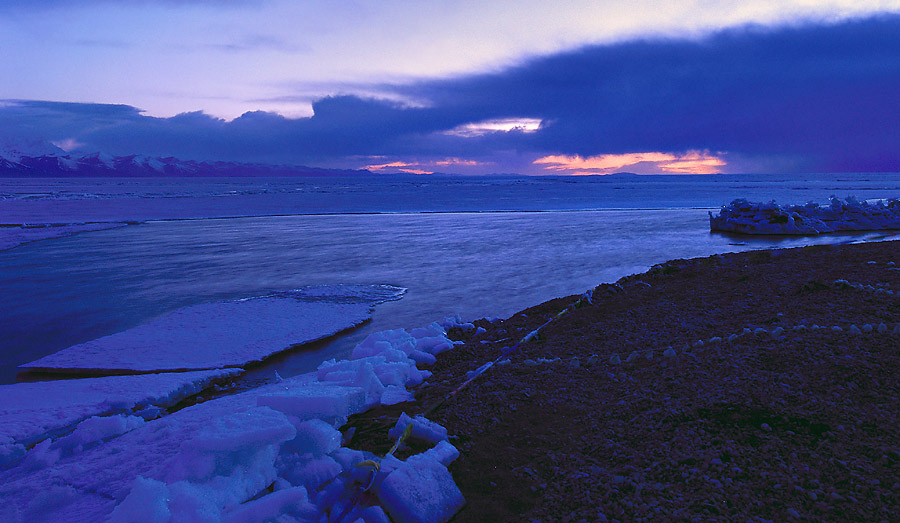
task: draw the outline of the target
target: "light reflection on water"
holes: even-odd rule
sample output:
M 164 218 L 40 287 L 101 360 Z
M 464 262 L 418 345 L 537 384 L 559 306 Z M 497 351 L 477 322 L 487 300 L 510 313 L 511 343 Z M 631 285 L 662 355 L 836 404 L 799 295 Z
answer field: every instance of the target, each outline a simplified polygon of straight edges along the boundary
M 893 234 L 873 233 L 802 238 L 739 238 L 709 233 L 706 210 L 653 210 L 300 216 L 153 222 L 34 243 L 0 253 L 0 384 L 15 380 L 15 366 L 75 344 L 135 326 L 176 308 L 199 303 L 252 296 L 313 284 L 389 284 L 409 288 L 403 299 L 377 306 L 371 323 L 312 351 L 296 351 L 257 371 L 257 375 L 277 369 L 284 377 L 311 370 L 324 359 L 343 356 L 368 333 L 389 328 L 420 326 L 457 312 L 465 319 L 493 316 L 504 317 L 547 299 L 576 293 L 667 260 L 754 249 L 882 239 Z

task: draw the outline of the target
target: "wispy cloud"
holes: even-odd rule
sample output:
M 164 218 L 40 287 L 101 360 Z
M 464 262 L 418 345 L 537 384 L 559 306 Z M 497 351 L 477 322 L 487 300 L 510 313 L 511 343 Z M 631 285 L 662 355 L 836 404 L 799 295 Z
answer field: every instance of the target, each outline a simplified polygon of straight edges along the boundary
M 77 39 L 72 42 L 75 46 L 84 47 L 118 49 L 125 49 L 134 47 L 133 43 L 122 40 L 106 39 Z
M 541 120 L 534 118 L 499 118 L 476 122 L 472 122 L 461 125 L 447 131 L 446 134 L 465 137 L 478 137 L 490 133 L 515 131 L 528 133 L 537 131 L 540 128 Z
M 293 53 L 308 52 L 311 47 L 283 39 L 265 35 L 256 34 L 237 38 L 230 42 L 206 44 L 206 47 L 225 52 L 233 52 L 274 51 L 284 53 Z
M 417 163 L 413 163 L 401 161 L 394 161 L 389 163 L 377 164 L 372 164 L 363 166 L 362 169 L 368 170 L 374 172 L 389 172 L 393 173 L 398 172 L 414 174 L 433 174 L 433 171 L 429 171 L 419 168 Z

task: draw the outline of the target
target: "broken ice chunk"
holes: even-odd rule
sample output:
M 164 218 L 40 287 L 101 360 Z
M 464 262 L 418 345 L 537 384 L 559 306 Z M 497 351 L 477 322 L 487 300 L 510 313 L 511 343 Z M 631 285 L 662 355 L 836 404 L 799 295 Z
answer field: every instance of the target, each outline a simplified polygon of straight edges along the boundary
M 330 422 L 337 422 L 344 419 L 351 414 L 358 412 L 364 408 L 366 401 L 366 395 L 364 390 L 358 387 L 351 387 L 324 385 L 313 385 L 294 389 L 289 391 L 268 394 L 257 397 L 257 405 L 269 407 L 302 420 L 317 418 Z
M 390 437 L 396 439 L 401 435 L 409 424 L 413 424 L 413 428 L 410 437 L 435 444 L 447 439 L 447 430 L 442 426 L 427 419 L 422 416 L 417 416 L 414 418 L 409 417 L 406 413 L 402 413 L 396 425 L 389 432 Z
M 446 467 L 438 462 L 425 457 L 412 463 L 405 463 L 389 474 L 380 485 L 377 493 L 381 504 L 396 523 L 442 523 L 447 521 L 464 505 L 465 500 Z

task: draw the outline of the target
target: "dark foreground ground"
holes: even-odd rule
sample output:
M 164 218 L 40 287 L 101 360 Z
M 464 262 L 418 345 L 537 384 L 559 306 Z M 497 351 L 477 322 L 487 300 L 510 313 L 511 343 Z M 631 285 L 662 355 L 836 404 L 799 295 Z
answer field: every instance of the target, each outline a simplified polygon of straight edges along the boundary
M 427 416 L 447 427 L 462 455 L 449 468 L 468 502 L 452 521 L 900 521 L 900 334 L 891 333 L 900 320 L 900 264 L 900 242 L 884 242 L 743 253 L 669 262 L 594 291 L 594 304 L 578 308 L 543 329 L 541 334 Z M 500 322 L 475 322 L 488 330 L 481 334 L 451 333 L 468 343 L 441 355 L 426 386 L 417 391 L 417 402 L 360 414 L 350 421 L 359 430 L 351 445 L 384 454 L 391 445 L 386 433 L 401 411 L 418 415 L 460 385 L 467 374 L 578 299 L 574 296 L 549 301 Z M 677 353 L 674 359 L 662 356 L 669 346 Z M 631 362 L 625 362 L 633 351 L 644 351 Z M 623 363 L 609 362 L 615 352 Z

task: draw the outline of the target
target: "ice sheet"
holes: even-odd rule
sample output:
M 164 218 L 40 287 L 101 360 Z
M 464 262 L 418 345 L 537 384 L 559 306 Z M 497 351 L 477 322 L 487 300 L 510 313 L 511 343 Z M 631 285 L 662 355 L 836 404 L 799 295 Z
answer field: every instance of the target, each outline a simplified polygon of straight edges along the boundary
M 273 296 L 238 301 L 203 304 L 180 309 L 134 328 L 71 347 L 21 366 L 26 369 L 53 371 L 77 370 L 85 372 L 123 371 L 140 372 L 208 369 L 240 366 L 260 361 L 289 347 L 325 338 L 369 320 L 372 302 L 360 301 L 343 303 L 323 300 L 313 302 L 301 301 L 292 297 Z
M 0 442 L 30 445 L 45 438 L 48 434 L 64 430 L 92 416 L 107 415 L 140 409 L 145 406 L 154 405 L 163 407 L 171 405 L 208 387 L 214 381 L 239 375 L 242 369 L 224 369 L 222 370 L 105 377 L 16 384 L 0 386 Z

